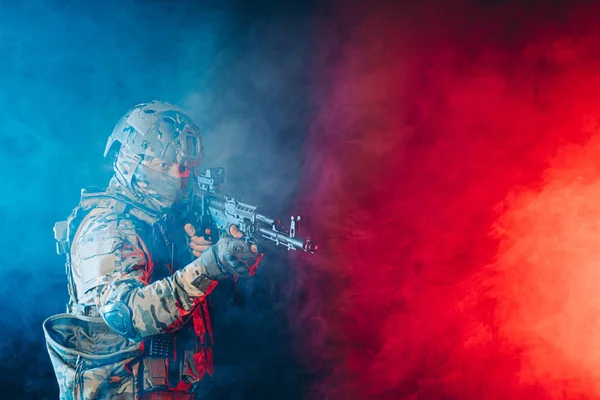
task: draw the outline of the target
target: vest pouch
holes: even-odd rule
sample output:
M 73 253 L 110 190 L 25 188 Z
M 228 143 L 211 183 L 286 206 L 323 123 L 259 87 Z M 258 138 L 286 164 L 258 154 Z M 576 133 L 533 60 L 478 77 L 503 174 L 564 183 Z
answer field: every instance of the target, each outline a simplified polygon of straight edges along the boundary
M 83 400 L 100 399 L 115 400 L 134 399 L 139 392 L 138 372 L 140 355 L 144 352 L 141 344 L 131 342 L 110 329 L 102 318 L 89 317 L 72 314 L 58 314 L 45 319 L 43 326 L 48 352 L 58 381 L 61 400 Z

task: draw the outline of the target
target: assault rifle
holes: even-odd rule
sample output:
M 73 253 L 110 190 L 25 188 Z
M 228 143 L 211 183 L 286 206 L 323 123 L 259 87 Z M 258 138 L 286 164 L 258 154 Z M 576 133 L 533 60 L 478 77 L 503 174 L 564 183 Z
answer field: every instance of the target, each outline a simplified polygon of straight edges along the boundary
M 200 227 L 206 239 L 216 242 L 219 238 L 219 232 L 228 232 L 230 225 L 236 225 L 243 234 L 245 238 L 252 242 L 257 242 L 261 238 L 283 246 L 290 250 L 300 250 L 314 254 L 319 246 L 307 238 L 298 237 L 298 224 L 301 216 L 292 216 L 288 229 L 279 220 L 257 212 L 257 207 L 240 201 L 233 197 L 228 197 L 218 193 L 224 180 L 224 168 L 210 168 L 204 173 L 197 176 L 198 185 L 194 188 L 191 206 L 191 213 L 196 227 Z

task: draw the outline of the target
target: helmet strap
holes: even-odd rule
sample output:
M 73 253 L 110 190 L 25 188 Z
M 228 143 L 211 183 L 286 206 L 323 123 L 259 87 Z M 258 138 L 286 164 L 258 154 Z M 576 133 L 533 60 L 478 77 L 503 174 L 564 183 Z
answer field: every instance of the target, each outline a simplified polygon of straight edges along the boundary
M 133 161 L 128 171 L 126 171 L 126 178 L 125 176 L 128 185 L 131 186 L 131 182 L 134 175 L 135 171 L 142 160 L 142 156 L 135 154 L 129 158 Z
M 133 187 L 132 182 L 133 177 L 136 170 L 138 166 L 142 162 L 142 158 L 140 155 L 134 154 L 133 155 L 128 152 L 121 149 L 120 154 L 115 157 L 114 166 L 114 170 L 120 175 L 117 177 L 126 187 L 138 200 L 142 201 L 144 200 L 144 196 L 136 192 Z M 126 171 L 122 171 L 117 161 L 119 157 L 119 155 L 132 161 L 131 165 Z

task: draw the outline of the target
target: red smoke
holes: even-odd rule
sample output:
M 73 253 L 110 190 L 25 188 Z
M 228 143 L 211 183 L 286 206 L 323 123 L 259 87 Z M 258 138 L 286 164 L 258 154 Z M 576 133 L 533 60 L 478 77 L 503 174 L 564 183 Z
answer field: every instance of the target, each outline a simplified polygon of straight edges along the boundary
M 311 145 L 307 155 L 307 191 L 312 195 L 302 202 L 312 230 L 320 232 L 321 254 L 297 265 L 305 286 L 291 315 L 297 324 L 300 354 L 319 377 L 310 398 L 393 399 L 600 399 L 600 24 L 600 9 L 591 6 L 539 11 L 502 7 L 459 7 L 455 4 L 447 7 L 340 7 L 319 34 L 315 73 L 314 97 L 319 111 L 311 129 Z

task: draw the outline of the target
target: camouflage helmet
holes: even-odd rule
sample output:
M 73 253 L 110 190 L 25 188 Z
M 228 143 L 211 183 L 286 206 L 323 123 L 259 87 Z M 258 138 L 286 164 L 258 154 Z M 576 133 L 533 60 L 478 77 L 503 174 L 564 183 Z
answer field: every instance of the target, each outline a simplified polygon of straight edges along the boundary
M 104 153 L 104 158 L 116 147 L 135 155 L 158 158 L 167 162 L 193 166 L 201 164 L 202 158 L 202 151 L 199 128 L 184 111 L 178 107 L 168 103 L 156 101 L 137 105 L 130 110 L 118 121 L 109 138 Z

